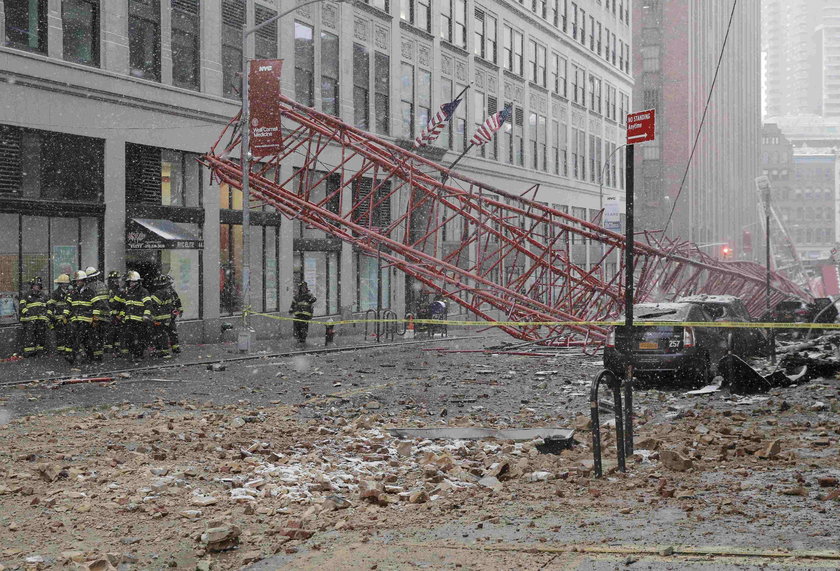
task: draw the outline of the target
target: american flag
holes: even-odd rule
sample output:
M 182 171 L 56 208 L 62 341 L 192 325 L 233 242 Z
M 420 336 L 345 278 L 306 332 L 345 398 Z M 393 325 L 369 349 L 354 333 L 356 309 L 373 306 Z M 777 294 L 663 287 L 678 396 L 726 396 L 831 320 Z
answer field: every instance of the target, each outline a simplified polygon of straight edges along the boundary
M 508 105 L 498 112 L 488 117 L 484 123 L 479 127 L 469 142 L 475 145 L 482 145 L 491 141 L 494 135 L 502 126 L 506 121 L 510 120 L 512 112 L 512 107 Z
M 415 148 L 427 146 L 437 139 L 461 101 L 461 97 L 448 103 L 442 105 L 440 109 L 431 119 L 427 124 L 426 128 L 415 138 L 414 146 Z

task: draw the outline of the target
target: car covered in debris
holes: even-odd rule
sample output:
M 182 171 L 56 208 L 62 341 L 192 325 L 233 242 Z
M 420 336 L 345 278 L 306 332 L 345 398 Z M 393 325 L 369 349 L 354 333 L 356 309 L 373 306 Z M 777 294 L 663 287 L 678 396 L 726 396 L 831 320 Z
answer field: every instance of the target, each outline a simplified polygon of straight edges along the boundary
M 744 323 L 751 323 L 753 320 L 742 300 L 736 296 L 728 295 L 715 295 L 701 294 L 679 298 L 677 302 L 691 303 L 701 306 L 709 315 L 713 321 L 729 323 L 733 322 Z M 769 352 L 769 334 L 766 329 L 754 327 L 734 328 L 728 327 L 719 331 L 720 335 L 724 338 L 734 354 L 744 358 L 755 356 L 766 356 Z
M 684 302 L 645 303 L 634 306 L 634 320 L 641 322 L 657 322 L 657 325 L 634 326 L 632 337 L 627 334 L 624 326 L 614 327 L 608 336 L 604 350 L 604 367 L 619 376 L 623 376 L 627 365 L 632 363 L 636 377 L 641 379 L 667 377 L 673 378 L 676 382 L 689 386 L 702 386 L 710 381 L 714 366 L 726 352 L 725 340 L 718 329 L 694 326 L 683 326 L 682 323 L 692 323 L 713 322 L 712 318 L 700 304 Z
M 801 299 L 795 298 L 781 301 L 770 312 L 765 314 L 762 318 L 765 322 L 782 323 L 834 323 L 838 316 L 838 311 L 833 301 L 829 298 L 816 298 L 813 302 L 809 303 Z M 812 337 L 821 335 L 824 331 L 792 328 L 777 329 L 778 333 L 787 334 L 794 337 Z

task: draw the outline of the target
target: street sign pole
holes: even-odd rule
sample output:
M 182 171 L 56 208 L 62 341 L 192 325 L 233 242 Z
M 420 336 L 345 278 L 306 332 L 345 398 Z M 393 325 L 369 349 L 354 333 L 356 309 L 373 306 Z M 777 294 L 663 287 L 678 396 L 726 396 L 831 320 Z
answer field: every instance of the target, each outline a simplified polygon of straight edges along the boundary
M 630 354 L 633 355 L 634 291 L 634 256 L 635 242 L 634 219 L 634 146 L 638 143 L 655 140 L 655 110 L 651 109 L 627 115 L 627 134 L 625 159 L 626 187 L 625 203 L 626 207 L 625 262 L 625 333 L 631 349 Z M 632 358 L 626 368 L 624 384 L 625 396 L 623 417 L 624 458 L 633 454 L 632 403 L 632 387 L 634 371 Z M 619 466 L 622 471 L 626 470 L 623 460 Z

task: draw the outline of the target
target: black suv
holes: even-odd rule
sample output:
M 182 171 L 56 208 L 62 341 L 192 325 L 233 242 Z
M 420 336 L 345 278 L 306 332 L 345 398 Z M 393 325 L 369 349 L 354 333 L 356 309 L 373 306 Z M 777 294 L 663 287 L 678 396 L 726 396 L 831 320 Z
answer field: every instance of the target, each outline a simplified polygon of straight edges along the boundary
M 694 326 L 670 325 L 666 322 L 686 322 L 697 323 L 714 321 L 701 304 L 682 302 L 650 303 L 639 304 L 634 307 L 634 319 L 639 322 L 664 322 L 656 326 L 634 326 L 632 339 L 628 337 L 624 327 L 615 327 L 608 337 L 604 351 L 604 367 L 622 377 L 627 364 L 632 362 L 636 377 L 641 379 L 666 376 L 689 386 L 701 386 L 711 381 L 712 363 L 716 363 L 726 353 L 726 340 L 718 329 Z

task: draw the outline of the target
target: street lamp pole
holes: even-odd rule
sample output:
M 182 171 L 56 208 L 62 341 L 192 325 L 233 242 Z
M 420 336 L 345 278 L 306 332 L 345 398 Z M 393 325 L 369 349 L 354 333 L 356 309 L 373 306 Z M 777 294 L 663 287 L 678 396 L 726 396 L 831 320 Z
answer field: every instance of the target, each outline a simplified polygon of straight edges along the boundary
M 283 17 L 305 6 L 326 1 L 327 0 L 310 0 L 299 4 L 268 19 L 249 29 L 243 29 L 242 36 L 242 74 L 241 143 L 240 163 L 242 170 L 242 237 L 243 241 L 242 284 L 243 334 L 246 338 L 244 345 L 250 350 L 251 339 L 247 316 L 251 305 L 250 275 L 251 239 L 249 197 L 250 175 L 250 124 L 248 95 L 249 91 L 249 77 L 248 37 L 253 34 Z M 334 0 L 339 3 L 347 0 Z M 240 340 L 240 348 L 244 344 Z
M 616 147 L 601 166 L 601 170 L 599 180 L 599 210 L 601 213 L 601 226 L 604 226 L 605 221 L 604 218 L 605 214 L 604 209 L 604 172 L 612 159 L 620 149 L 629 146 L 625 143 Z M 601 246 L 601 280 L 605 282 L 606 270 L 604 267 L 604 259 L 606 247 L 602 241 Z M 615 184 L 615 179 L 612 184 Z

